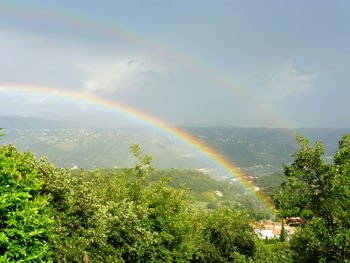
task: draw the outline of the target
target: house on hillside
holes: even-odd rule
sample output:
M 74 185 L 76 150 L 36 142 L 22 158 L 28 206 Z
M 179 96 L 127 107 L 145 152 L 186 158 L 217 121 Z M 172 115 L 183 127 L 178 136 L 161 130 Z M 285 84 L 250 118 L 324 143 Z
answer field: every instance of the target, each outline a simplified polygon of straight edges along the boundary
M 220 191 L 214 191 L 214 194 L 219 197 L 223 197 L 223 193 Z
M 291 226 L 299 226 L 303 224 L 305 224 L 305 220 L 304 220 L 300 217 L 286 217 L 285 219 L 285 223 Z
M 282 228 L 282 224 L 279 222 L 259 222 L 254 224 L 253 223 L 253 227 L 254 231 L 258 237 L 258 238 L 265 239 L 270 239 L 279 238 L 281 234 Z M 296 229 L 297 228 L 287 225 L 285 225 L 285 229 L 287 232 L 287 238 L 291 237 L 289 236 L 295 233 Z

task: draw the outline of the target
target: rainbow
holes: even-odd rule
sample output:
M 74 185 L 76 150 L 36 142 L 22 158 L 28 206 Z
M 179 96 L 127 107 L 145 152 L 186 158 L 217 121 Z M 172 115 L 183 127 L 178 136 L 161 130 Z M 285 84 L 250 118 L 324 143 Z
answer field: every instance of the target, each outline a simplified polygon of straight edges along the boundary
M 131 107 L 122 104 L 105 98 L 96 96 L 88 93 L 77 92 L 65 89 L 39 86 L 5 84 L 0 86 L 0 91 L 23 91 L 40 93 L 70 98 L 95 104 L 115 110 L 127 116 L 135 118 L 153 126 L 170 134 L 192 146 L 208 157 L 234 177 L 238 178 L 245 188 L 249 189 L 262 203 L 267 208 L 273 213 L 275 210 L 274 205 L 267 195 L 258 189 L 244 173 L 243 173 L 228 160 L 212 148 L 200 140 L 181 129 L 173 126 L 155 117 Z
M 114 22 L 102 17 L 97 17 L 90 14 L 88 15 L 73 10 L 63 9 L 56 6 L 51 7 L 50 5 L 28 3 L 21 1 L 11 0 L 4 3 L 1 7 L 10 12 L 16 11 L 22 17 L 28 16 L 39 17 L 45 19 L 54 19 L 71 24 L 80 28 L 102 33 L 112 37 L 121 38 L 128 41 L 139 44 L 140 46 L 149 48 L 163 55 L 169 56 L 172 60 L 176 60 L 178 63 L 186 66 L 204 79 L 206 79 L 216 87 L 219 87 L 224 90 L 230 95 L 235 98 L 245 102 L 251 108 L 257 112 L 265 114 L 277 123 L 282 127 L 293 127 L 281 115 L 269 108 L 269 106 L 262 103 L 259 98 L 247 90 L 241 87 L 241 85 L 227 76 L 223 76 L 216 68 L 206 63 L 200 59 L 183 51 L 171 46 L 171 44 L 162 42 L 156 39 L 151 39 L 141 32 L 135 31 L 136 29 L 128 28 L 124 25 L 119 25 Z
M 31 15 L 49 19 L 58 19 L 65 22 L 94 31 L 103 33 L 137 43 L 152 48 L 156 47 L 158 52 L 170 56 L 178 61 L 178 62 L 187 66 L 215 85 L 220 87 L 248 102 L 251 107 L 255 107 L 259 111 L 267 112 L 269 110 L 265 106 L 260 103 L 258 99 L 235 83 L 223 76 L 214 68 L 207 65 L 202 61 L 174 48 L 170 48 L 168 44 L 162 43 L 156 40 L 149 39 L 141 33 L 127 28 L 118 26 L 110 21 L 104 20 L 100 17 L 95 17 L 67 10 L 49 6 L 28 4 L 21 1 L 7 1 L 1 8 L 8 8 L 9 11 L 16 11 L 21 15 Z M 203 153 L 230 174 L 239 179 L 246 188 L 251 190 L 262 203 L 269 209 L 274 211 L 274 207 L 270 199 L 262 191 L 256 191 L 256 186 L 237 168 L 229 161 L 206 144 L 182 130 L 152 116 L 136 109 L 101 97 L 92 96 L 91 94 L 71 91 L 66 89 L 41 86 L 21 85 L 9 85 L 0 85 L 0 90 L 13 91 L 27 91 L 43 93 L 80 100 L 110 108 L 131 117 L 141 120 L 170 134 L 191 145 Z M 283 119 L 274 112 L 268 112 L 272 118 L 279 121 L 282 126 L 290 126 Z

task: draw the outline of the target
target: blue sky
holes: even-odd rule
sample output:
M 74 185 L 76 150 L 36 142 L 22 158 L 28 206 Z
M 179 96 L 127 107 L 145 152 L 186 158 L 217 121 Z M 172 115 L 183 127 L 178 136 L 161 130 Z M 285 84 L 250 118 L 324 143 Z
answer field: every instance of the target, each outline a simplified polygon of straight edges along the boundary
M 195 125 L 204 126 L 223 125 L 279 127 L 350 127 L 350 108 L 348 104 L 350 93 L 348 73 L 350 66 L 350 2 L 346 1 L 145 1 L 0 1 L 0 85 L 35 85 L 68 89 L 103 97 L 131 106 L 175 125 Z M 128 119 L 101 107 L 42 94 L 13 91 L 0 91 L 0 115 L 34 116 L 48 118 L 91 121 L 91 116 L 102 122 L 128 123 Z

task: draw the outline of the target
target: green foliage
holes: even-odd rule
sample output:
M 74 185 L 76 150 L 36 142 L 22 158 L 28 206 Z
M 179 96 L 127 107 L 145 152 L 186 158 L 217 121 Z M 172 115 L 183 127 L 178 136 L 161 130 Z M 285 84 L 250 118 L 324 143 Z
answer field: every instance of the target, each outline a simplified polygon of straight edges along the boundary
M 50 261 L 51 257 L 51 251 L 49 243 L 52 238 L 52 220 L 48 210 L 48 203 L 49 199 L 47 195 L 41 195 L 40 191 L 43 183 L 41 179 L 36 160 L 33 155 L 27 152 L 21 153 L 13 146 L 9 145 L 0 147 L 0 249 L 0 262 L 41 262 Z
M 242 187 L 227 180 L 223 181 L 219 181 L 212 178 L 208 175 L 196 170 L 189 170 L 169 169 L 167 170 L 157 170 L 153 172 L 149 178 L 149 182 L 155 182 L 163 177 L 167 177 L 171 179 L 169 185 L 176 188 L 180 188 L 187 187 L 191 192 L 191 199 L 198 205 L 205 208 L 214 210 L 224 206 L 227 207 L 234 208 L 241 211 L 245 211 L 256 220 L 266 219 L 271 217 L 270 212 L 266 210 L 266 208 L 262 207 L 260 202 L 255 198 L 242 192 Z M 215 195 L 215 191 L 221 191 L 222 196 Z
M 200 203 L 204 206 L 218 207 L 223 205 L 224 206 L 230 206 L 238 208 L 239 204 L 236 195 L 241 189 L 236 185 L 230 184 L 225 181 L 219 181 L 212 178 L 208 175 L 196 170 L 189 170 L 170 169 L 166 170 L 155 170 L 149 178 L 149 182 L 156 182 L 165 177 L 170 179 L 169 185 L 175 188 L 188 188 L 191 192 L 191 198 L 195 203 Z M 216 191 L 220 191 L 223 195 L 222 197 L 217 196 L 213 193 Z
M 56 237 L 53 241 L 57 262 L 79 262 L 86 250 L 92 262 L 232 262 L 245 262 L 254 257 L 256 247 L 255 243 L 256 237 L 250 225 L 247 215 L 232 208 L 222 207 L 214 211 L 200 208 L 193 205 L 188 189 L 181 187 L 173 188 L 168 178 L 160 177 L 156 180 L 148 180 L 153 173 L 150 156 L 142 157 L 138 145 L 132 145 L 132 150 L 138 162 L 133 168 L 116 170 L 87 172 L 81 171 L 72 175 L 69 171 L 57 168 L 42 159 L 40 165 L 41 172 L 46 177 L 42 192 L 52 196 L 52 207 L 55 217 L 55 227 Z
M 280 212 L 281 216 L 301 216 L 305 222 L 300 229 L 291 239 L 291 247 L 295 252 L 296 260 L 300 262 L 345 262 L 350 261 L 350 163 L 350 135 L 344 135 L 339 144 L 339 149 L 334 155 L 334 163 L 326 163 L 323 157 L 324 151 L 323 143 L 318 142 L 309 147 L 308 141 L 299 134 L 297 139 L 301 146 L 299 151 L 294 156 L 294 162 L 289 166 L 285 166 L 285 174 L 287 175 L 289 184 L 284 184 L 275 196 L 275 203 Z
M 58 168 L 47 162 L 46 158 L 37 159 L 28 152 L 21 154 L 14 146 L 4 146 L 0 148 L 0 262 L 43 262 L 47 261 L 64 262 L 81 262 L 82 255 L 88 255 L 91 262 L 277 262 L 282 258 L 287 259 L 289 251 L 287 247 L 283 247 L 283 253 L 278 256 L 272 254 L 271 244 L 261 243 L 256 237 L 250 224 L 250 220 L 246 214 L 231 207 L 223 202 L 217 202 L 216 210 L 204 209 L 194 203 L 189 189 L 184 187 L 183 182 L 175 176 L 175 183 L 161 173 L 154 173 L 151 156 L 142 157 L 139 145 L 132 145 L 131 149 L 138 163 L 133 168 L 114 170 L 94 170 L 90 172 L 82 170 L 72 173 L 68 170 Z M 190 188 L 211 192 L 209 178 L 207 184 L 199 187 L 197 177 L 193 182 L 189 181 Z M 221 182 L 214 186 L 225 193 L 226 189 Z
M 287 181 L 287 177 L 284 174 L 282 170 L 281 171 L 277 171 L 273 173 L 265 175 L 262 175 L 254 179 L 254 183 L 261 188 L 262 191 L 269 196 L 272 197 L 281 184 Z
M 284 221 L 282 218 L 281 222 L 282 221 L 281 231 L 280 240 L 281 242 L 285 242 L 287 239 L 287 231 L 284 226 Z
M 203 226 L 202 233 L 203 240 L 199 246 L 202 253 L 199 253 L 198 258 L 198 262 L 245 262 L 249 258 L 254 256 L 256 248 L 255 241 L 256 237 L 252 228 L 249 224 L 250 221 L 246 215 L 231 208 L 221 208 L 209 214 L 208 214 Z
M 278 239 L 282 242 L 285 242 L 287 238 L 287 233 L 284 225 L 284 221 L 282 218 L 281 223 L 281 230 L 280 239 Z
M 252 260 L 252 262 L 257 263 L 290 263 L 295 262 L 292 257 L 293 253 L 288 242 L 280 242 L 279 240 L 273 239 L 271 240 L 257 240 L 256 243 L 257 250 L 256 251 L 256 255 Z
M 84 252 L 87 251 L 92 262 L 188 262 L 192 257 L 195 250 L 194 243 L 197 223 L 193 221 L 193 216 L 189 209 L 190 202 L 187 189 L 176 189 L 169 186 L 166 180 L 161 180 L 148 185 L 147 178 L 152 172 L 151 157 L 147 156 L 142 159 L 138 145 L 130 147 L 139 163 L 134 168 L 115 171 L 107 175 L 97 170 L 88 173 L 83 171 L 74 176 L 65 170 L 58 169 L 51 165 L 46 164 L 44 160 L 41 167 L 45 178 L 44 192 L 52 195 L 52 205 L 55 212 L 56 232 L 57 236 L 53 243 L 56 253 L 56 260 L 60 262 L 79 262 Z

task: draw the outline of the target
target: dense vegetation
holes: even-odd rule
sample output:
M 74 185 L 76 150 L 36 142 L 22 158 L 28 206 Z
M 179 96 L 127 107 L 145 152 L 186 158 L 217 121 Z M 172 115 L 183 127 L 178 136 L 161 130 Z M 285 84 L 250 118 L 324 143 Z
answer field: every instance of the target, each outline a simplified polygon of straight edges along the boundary
M 329 262 L 345 262 L 349 259 L 349 216 L 350 136 L 344 136 L 340 143 L 339 151 L 334 155 L 334 164 L 327 163 L 322 159 L 323 149 L 322 144 L 318 143 L 313 147 L 309 146 L 306 140 L 300 137 L 301 149 L 294 155 L 295 161 L 284 169 L 288 180 L 278 191 L 274 198 L 281 217 L 292 216 L 301 216 L 303 220 L 298 231 L 289 241 L 269 240 L 258 240 L 251 225 L 253 218 L 227 201 L 210 202 L 201 194 L 211 192 L 210 179 L 206 178 L 209 183 L 198 186 L 196 176 L 189 171 L 182 174 L 171 170 L 154 172 L 150 156 L 143 157 L 137 144 L 131 147 L 133 153 L 138 162 L 134 167 L 126 169 L 102 170 L 72 172 L 66 169 L 61 169 L 47 162 L 45 158 L 37 159 L 29 152 L 20 153 L 13 145 L 2 146 L 0 150 L 0 218 L 0 262 L 81 262 L 83 257 L 91 262 Z M 218 183 L 215 188 L 223 192 L 228 190 Z M 175 175 L 172 182 L 168 176 L 172 171 Z
M 256 197 L 252 192 L 246 190 L 240 185 L 229 180 L 219 181 L 214 179 L 210 176 L 200 171 L 192 170 L 167 169 L 165 170 L 155 170 L 147 177 L 147 184 L 155 183 L 168 178 L 167 183 L 169 187 L 187 189 L 189 192 L 189 198 L 193 204 L 199 207 L 207 209 L 216 209 L 223 206 L 225 207 L 234 208 L 241 211 L 249 211 L 249 215 L 255 220 L 270 219 L 273 215 Z M 112 174 L 125 172 L 128 169 L 99 169 L 100 173 L 105 176 L 109 176 Z M 83 170 L 71 170 L 72 175 L 79 175 Z
M 53 236 L 53 221 L 49 211 L 48 203 L 49 197 L 41 192 L 43 181 L 39 178 L 40 174 L 35 164 L 35 158 L 29 153 L 20 154 L 13 145 L 0 148 L 0 228 L 0 262 L 5 262 L 12 261 L 16 262 L 45 261 L 49 259 L 52 253 L 49 244 Z
M 287 178 L 283 171 L 276 171 L 276 172 L 262 176 L 257 177 L 253 180 L 255 184 L 261 188 L 263 192 L 267 194 L 268 196 L 272 197 L 281 184 L 286 182 Z
M 288 178 L 288 184 L 284 183 L 275 196 L 275 203 L 282 217 L 301 217 L 303 221 L 300 224 L 300 230 L 295 234 L 291 240 L 291 247 L 298 262 L 350 262 L 350 135 L 344 135 L 339 144 L 339 150 L 333 155 L 334 162 L 330 163 L 326 162 L 323 157 L 324 153 L 324 148 L 323 144 L 319 142 L 310 147 L 308 141 L 300 135 L 297 138 L 301 146 L 300 150 L 294 154 L 294 162 L 290 165 L 284 168 L 285 173 Z

